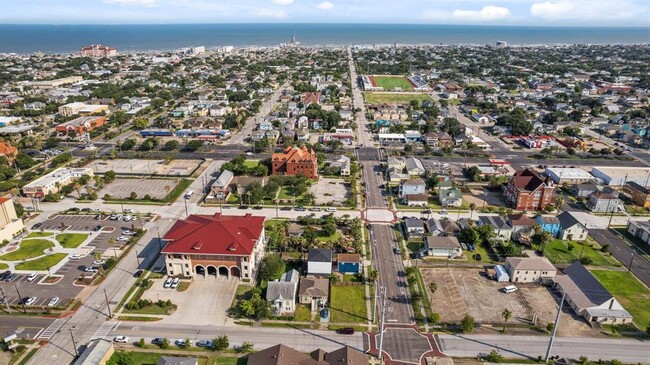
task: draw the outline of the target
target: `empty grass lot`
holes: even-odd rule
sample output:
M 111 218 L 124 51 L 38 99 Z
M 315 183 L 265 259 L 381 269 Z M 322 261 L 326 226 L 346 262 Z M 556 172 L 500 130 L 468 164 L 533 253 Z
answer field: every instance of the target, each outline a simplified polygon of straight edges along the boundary
M 408 91 L 413 90 L 413 86 L 411 84 L 407 79 L 402 76 L 374 76 L 374 79 L 378 87 L 383 87 L 387 91 L 393 90 L 399 87 L 401 90 Z
M 244 165 L 248 168 L 254 168 L 258 166 L 260 162 L 259 160 L 246 160 L 245 162 L 244 160 Z
M 631 313 L 636 324 L 644 331 L 650 323 L 650 290 L 631 274 L 627 272 L 595 270 L 591 272 L 602 284 L 606 289 L 612 293 L 625 309 Z
M 50 267 L 55 265 L 65 258 L 68 254 L 60 253 L 50 255 L 35 260 L 29 261 L 15 265 L 17 270 L 35 270 L 39 271 L 46 270 Z
M 582 251 L 584 247 L 584 253 L 582 253 L 582 257 L 589 257 L 592 261 L 591 265 L 600 266 L 613 266 L 618 264 L 616 260 L 609 256 L 605 256 L 600 252 L 600 248 L 597 249 L 591 246 L 582 244 L 577 242 L 573 242 L 574 248 L 571 252 L 568 248 L 568 241 L 563 241 L 556 239 L 547 244 L 545 252 L 545 256 L 552 262 L 556 264 L 570 264 L 580 259 Z
M 409 104 L 411 100 L 415 100 L 421 103 L 421 102 L 426 100 L 431 101 L 433 100 L 426 94 L 411 94 L 389 93 L 378 93 L 366 92 L 364 94 L 365 102 L 368 104 L 378 104 L 382 103 L 393 104 Z
M 331 299 L 330 310 L 331 316 L 330 323 L 366 323 L 366 307 L 364 287 L 362 284 L 358 286 L 331 286 Z
M 30 239 L 21 241 L 19 249 L 13 252 L 0 256 L 0 260 L 17 261 L 37 257 L 45 254 L 45 250 L 49 248 L 54 247 L 53 243 L 46 240 L 38 239 Z
M 129 352 L 123 351 L 116 351 L 111 357 L 107 363 L 107 365 L 120 365 L 124 364 L 131 365 L 155 365 L 161 356 L 178 356 L 178 355 L 167 353 L 158 353 L 130 351 Z M 206 354 L 206 357 L 200 357 L 198 360 L 199 365 L 242 365 L 246 363 L 246 359 L 239 359 L 236 357 L 226 357 Z M 169 347 L 174 347 L 172 343 Z M 134 339 L 135 341 L 140 339 Z
M 62 247 L 67 248 L 75 248 L 85 241 L 89 234 L 81 233 L 66 233 L 62 234 L 58 234 L 55 239 L 60 243 Z
M 317 235 L 317 240 L 321 241 L 322 242 L 337 242 L 342 236 L 341 232 L 337 230 L 333 235 L 329 236 L 328 237 L 324 231 L 318 231 L 316 237 Z

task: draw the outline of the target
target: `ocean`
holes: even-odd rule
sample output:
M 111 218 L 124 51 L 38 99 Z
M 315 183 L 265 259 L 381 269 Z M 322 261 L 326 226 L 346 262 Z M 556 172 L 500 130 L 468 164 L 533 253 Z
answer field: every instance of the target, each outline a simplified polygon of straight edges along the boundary
M 117 48 L 118 52 L 125 51 L 169 50 L 192 46 L 234 46 L 238 47 L 257 46 L 272 46 L 289 41 L 295 32 L 297 41 L 308 46 L 394 44 L 493 44 L 497 41 L 505 41 L 513 45 L 536 44 L 637 44 L 650 42 L 650 28 L 618 28 L 491 26 L 431 25 L 377 24 L 172 24 L 150 25 L 22 25 L 0 24 L 0 53 L 67 53 L 76 52 L 84 45 L 101 44 Z

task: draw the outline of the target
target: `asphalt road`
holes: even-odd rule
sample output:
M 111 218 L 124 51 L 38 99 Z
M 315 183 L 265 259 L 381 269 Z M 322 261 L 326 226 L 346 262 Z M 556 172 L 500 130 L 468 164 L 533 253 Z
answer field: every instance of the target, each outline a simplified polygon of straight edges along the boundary
M 610 230 L 603 229 L 589 230 L 589 235 L 601 245 L 609 244 L 609 252 L 620 262 L 626 267 L 630 269 L 633 274 L 642 281 L 645 285 L 650 287 L 650 262 L 639 254 L 638 250 L 634 247 L 630 246 Z
M 13 316 L 0 316 L 0 336 L 5 337 L 15 333 L 20 333 L 21 337 L 29 335 L 29 338 L 33 338 L 54 322 L 54 319 L 48 318 L 27 316 L 23 317 Z
M 549 337 L 543 336 L 515 336 L 493 335 L 469 335 L 463 336 L 439 335 L 442 352 L 450 356 L 474 357 L 480 354 L 486 354 L 493 350 L 498 350 L 505 358 L 536 358 L 545 355 L 548 344 Z M 625 363 L 641 363 L 646 364 L 650 363 L 650 347 L 646 342 L 630 339 L 559 337 L 555 341 L 551 355 L 576 359 L 584 355 L 594 362 L 600 359 L 617 359 Z
M 363 170 L 363 177 L 365 186 L 366 198 L 366 208 L 381 208 L 388 209 L 388 203 L 385 189 L 380 187 L 384 184 L 383 173 L 379 164 L 379 163 L 362 162 Z

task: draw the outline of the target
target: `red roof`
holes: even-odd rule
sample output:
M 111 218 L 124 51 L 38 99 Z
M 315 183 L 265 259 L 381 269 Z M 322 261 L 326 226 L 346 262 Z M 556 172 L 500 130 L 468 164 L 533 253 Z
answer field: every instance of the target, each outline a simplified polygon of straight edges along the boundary
M 546 182 L 540 177 L 538 173 L 533 170 L 525 169 L 526 170 L 517 171 L 514 176 L 510 178 L 509 184 L 513 186 L 520 191 L 527 191 L 531 192 L 535 191 L 541 187 Z
M 162 239 L 169 241 L 162 252 L 167 253 L 208 254 L 239 255 L 250 255 L 264 228 L 265 217 L 248 214 L 244 216 L 224 216 L 219 213 L 212 215 L 190 215 L 187 219 L 177 221 L 174 225 L 165 235 Z

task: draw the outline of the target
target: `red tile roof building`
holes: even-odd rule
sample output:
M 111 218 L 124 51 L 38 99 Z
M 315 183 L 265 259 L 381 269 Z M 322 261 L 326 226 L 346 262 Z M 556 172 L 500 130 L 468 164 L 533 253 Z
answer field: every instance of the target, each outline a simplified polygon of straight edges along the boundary
M 257 270 L 257 266 L 263 255 L 265 242 L 264 227 L 265 217 L 248 214 L 244 216 L 225 216 L 218 213 L 214 215 L 190 215 L 187 219 L 177 221 L 162 239 L 166 242 L 162 252 L 165 256 L 167 272 L 170 276 L 191 277 L 198 275 L 211 275 L 229 277 L 238 277 L 242 279 L 254 279 Z
M 109 57 L 116 56 L 117 52 L 115 48 L 100 45 L 100 44 L 93 45 L 87 46 L 82 47 L 80 53 L 82 57 Z
M 318 167 L 317 156 L 313 149 L 308 150 L 306 146 L 300 147 L 287 147 L 283 153 L 274 153 L 272 156 L 272 175 L 297 175 L 301 174 L 311 179 L 318 179 Z
M 525 210 L 529 211 L 538 210 L 543 210 L 548 204 L 553 204 L 555 200 L 554 195 L 555 185 L 550 177 L 543 178 L 535 171 L 530 169 L 518 170 L 504 187 L 503 192 L 506 200 L 508 204 L 518 210 Z
M 9 163 L 11 164 L 17 155 L 17 148 L 3 142 L 0 142 L 0 156 L 5 156 Z

